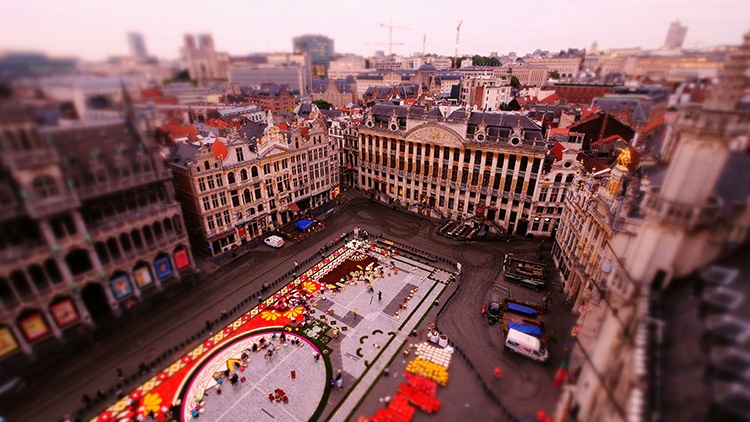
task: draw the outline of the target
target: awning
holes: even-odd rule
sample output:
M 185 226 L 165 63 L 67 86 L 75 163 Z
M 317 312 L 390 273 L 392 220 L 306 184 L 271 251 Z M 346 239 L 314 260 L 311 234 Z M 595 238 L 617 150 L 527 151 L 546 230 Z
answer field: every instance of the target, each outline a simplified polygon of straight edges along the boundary
M 303 219 L 301 220 L 300 220 L 295 223 L 295 227 L 299 230 L 303 231 L 316 223 L 313 220 Z
M 293 212 L 295 213 L 301 211 L 296 203 L 292 203 L 289 205 L 289 209 Z

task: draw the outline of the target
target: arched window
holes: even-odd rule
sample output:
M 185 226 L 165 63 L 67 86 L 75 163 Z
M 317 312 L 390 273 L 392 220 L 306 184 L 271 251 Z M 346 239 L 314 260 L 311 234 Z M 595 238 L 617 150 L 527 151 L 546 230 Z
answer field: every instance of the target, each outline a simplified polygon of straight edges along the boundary
M 33 184 L 34 190 L 39 197 L 40 198 L 46 198 L 58 195 L 58 191 L 56 183 L 53 177 L 46 175 L 41 175 L 34 179 Z
M 109 254 L 114 260 L 118 260 L 122 255 L 120 252 L 120 248 L 117 244 L 117 240 L 113 237 L 110 237 L 107 241 L 107 249 L 109 250 Z M 126 244 L 129 249 L 124 252 L 127 253 L 130 251 L 130 240 L 127 235 L 124 233 L 120 235 L 120 242 L 123 246 L 124 249 Z
M 87 250 L 82 249 L 75 249 L 67 254 L 65 257 L 66 264 L 67 264 L 71 272 L 74 276 L 85 273 L 93 268 L 90 259 L 89 255 Z
M 180 235 L 183 233 L 183 228 L 181 223 L 181 219 L 179 215 L 175 215 L 173 218 L 173 225 L 177 234 Z
M 234 172 L 229 172 L 227 175 L 228 183 L 231 184 L 235 183 L 236 181 Z
M 554 183 L 561 183 L 562 181 L 562 175 L 563 174 L 559 173 L 555 176 Z
M 46 272 L 48 277 L 52 282 L 54 284 L 60 284 L 63 280 L 62 276 L 60 272 L 57 264 L 55 260 L 49 257 L 44 263 L 44 268 Z
M 565 181 L 566 183 L 570 183 L 573 182 L 573 178 L 574 178 L 573 174 L 569 174 L 566 178 Z
M 105 245 L 103 242 L 96 242 L 94 246 L 98 257 L 101 263 L 104 265 L 108 264 L 110 262 L 110 258 Z
M 0 277 L 0 300 L 4 305 L 9 306 L 15 304 L 18 300 L 14 294 L 6 278 Z
M 143 249 L 143 243 L 142 239 L 141 234 L 137 229 L 133 229 L 131 232 L 131 236 L 134 247 L 139 250 Z
M 169 218 L 165 218 L 163 221 L 163 223 L 164 229 L 167 234 L 171 234 L 173 232 L 173 228 L 171 219 Z
M 36 264 L 32 265 L 28 268 L 28 273 L 34 285 L 38 291 L 42 291 L 50 287 L 49 282 L 41 266 Z
M 255 166 L 254 165 L 251 169 L 251 176 L 254 177 L 258 177 L 258 168 Z
M 164 235 L 162 228 L 161 223 L 157 221 L 153 225 L 153 231 L 154 235 L 157 239 L 161 239 Z
M 204 161 L 204 170 L 209 170 L 210 168 L 210 166 L 208 161 Z
M 253 201 L 249 189 L 245 189 L 243 192 L 243 195 L 244 203 L 247 204 Z
M 20 271 L 16 270 L 10 274 L 11 281 L 21 299 L 31 296 L 33 292 L 32 291 L 28 283 L 26 276 Z
M 243 181 L 248 179 L 247 169 L 242 169 L 240 172 L 240 179 Z
M 154 237 L 150 226 L 147 225 L 142 228 L 143 233 L 143 237 L 147 246 L 154 246 L 155 242 L 154 241 Z

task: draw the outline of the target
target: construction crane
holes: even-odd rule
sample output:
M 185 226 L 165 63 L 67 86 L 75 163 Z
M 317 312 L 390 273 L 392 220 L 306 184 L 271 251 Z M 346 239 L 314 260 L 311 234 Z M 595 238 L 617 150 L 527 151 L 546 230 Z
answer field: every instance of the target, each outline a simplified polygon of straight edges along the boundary
M 399 43 L 394 43 L 392 39 L 392 32 L 394 28 L 397 29 L 401 29 L 408 30 L 412 28 L 410 28 L 393 25 L 392 21 L 387 24 L 381 23 L 380 24 L 381 27 L 384 27 L 389 29 L 389 40 L 388 44 L 389 46 L 389 50 L 388 55 L 390 56 L 392 53 L 392 46 L 396 44 L 401 44 Z
M 455 67 L 458 68 L 458 54 L 459 40 L 460 28 L 463 22 L 463 20 L 458 21 L 456 38 L 455 51 Z

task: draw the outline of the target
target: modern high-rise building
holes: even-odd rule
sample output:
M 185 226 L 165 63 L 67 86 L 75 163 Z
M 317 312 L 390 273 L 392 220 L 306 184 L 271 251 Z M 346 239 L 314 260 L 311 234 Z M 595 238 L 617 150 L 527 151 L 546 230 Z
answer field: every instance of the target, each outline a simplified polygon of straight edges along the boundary
M 685 25 L 684 27 L 679 21 L 675 21 L 670 24 L 665 41 L 664 47 L 667 49 L 681 49 L 688 29 Z
M 293 38 L 293 49 L 295 54 L 305 53 L 310 56 L 312 78 L 321 78 L 327 76 L 327 71 L 330 61 L 334 56 L 334 41 L 326 36 L 320 35 L 304 35 Z
M 133 32 L 129 32 L 127 35 L 128 42 L 130 49 L 131 56 L 139 61 L 144 61 L 147 57 L 147 51 L 144 39 L 142 33 Z

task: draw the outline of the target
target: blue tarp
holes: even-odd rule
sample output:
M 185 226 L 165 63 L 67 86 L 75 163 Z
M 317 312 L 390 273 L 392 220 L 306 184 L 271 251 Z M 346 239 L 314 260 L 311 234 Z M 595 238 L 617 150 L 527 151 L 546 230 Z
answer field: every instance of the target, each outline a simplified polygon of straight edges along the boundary
M 508 329 L 514 329 L 523 333 L 531 335 L 538 338 L 541 338 L 541 331 L 540 327 L 527 325 L 513 322 L 508 322 Z
M 299 230 L 303 231 L 315 224 L 315 222 L 311 220 L 307 219 L 304 219 L 300 220 L 295 223 L 295 227 Z
M 535 309 L 529 307 L 514 303 L 508 302 L 507 306 L 508 310 L 533 317 L 537 317 L 538 313 Z

